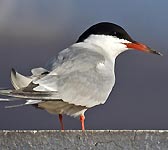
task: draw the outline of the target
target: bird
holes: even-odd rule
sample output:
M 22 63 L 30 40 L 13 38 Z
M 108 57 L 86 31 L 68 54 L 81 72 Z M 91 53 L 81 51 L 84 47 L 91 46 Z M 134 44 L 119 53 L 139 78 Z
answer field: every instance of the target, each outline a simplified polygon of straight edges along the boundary
M 130 35 L 120 26 L 116 24 L 109 22 L 100 22 L 93 25 L 89 28 L 78 38 L 76 42 L 60 52 L 49 60 L 44 67 L 35 68 L 31 70 L 32 76 L 25 76 L 17 72 L 13 68 L 11 71 L 11 81 L 14 89 L 0 89 L 0 95 L 4 95 L 9 97 L 8 101 L 13 100 L 12 97 L 15 100 L 23 99 L 27 101 L 22 105 L 7 106 L 9 108 L 28 105 L 32 105 L 45 110 L 52 114 L 56 114 L 59 115 L 61 130 L 64 130 L 63 115 L 68 115 L 74 117 L 79 117 L 81 124 L 81 130 L 84 131 L 85 129 L 85 116 L 84 114 L 88 109 L 101 104 L 104 104 L 108 98 L 114 86 L 115 82 L 115 61 L 118 55 L 123 52 L 129 50 L 138 50 L 143 52 L 156 54 L 161 56 L 162 54 L 142 43 L 136 41 L 132 39 Z

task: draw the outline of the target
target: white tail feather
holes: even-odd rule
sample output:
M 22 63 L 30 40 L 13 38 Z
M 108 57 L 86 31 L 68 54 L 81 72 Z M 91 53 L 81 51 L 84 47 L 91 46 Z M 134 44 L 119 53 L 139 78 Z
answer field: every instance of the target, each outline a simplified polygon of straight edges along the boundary
M 12 101 L 10 99 L 6 98 L 0 98 L 0 101 L 4 101 L 2 102 L 7 101 Z
M 23 88 L 29 85 L 32 80 L 31 78 L 27 77 L 24 76 L 20 74 L 13 69 L 12 68 L 11 75 L 11 81 L 15 89 L 18 89 Z
M 7 108 L 13 108 L 25 106 L 30 105 L 37 104 L 43 101 L 39 100 L 27 100 L 26 103 L 16 105 L 6 106 L 4 107 Z

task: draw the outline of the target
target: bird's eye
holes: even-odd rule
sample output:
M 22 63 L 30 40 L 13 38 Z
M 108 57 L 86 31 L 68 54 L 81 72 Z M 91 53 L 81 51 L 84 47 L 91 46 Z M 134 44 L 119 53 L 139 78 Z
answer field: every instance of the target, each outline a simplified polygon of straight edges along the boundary
M 114 35 L 117 35 L 117 32 L 114 32 Z
M 122 37 L 122 34 L 119 32 L 115 32 L 117 31 L 113 32 L 113 34 L 112 35 L 117 37 L 120 38 Z

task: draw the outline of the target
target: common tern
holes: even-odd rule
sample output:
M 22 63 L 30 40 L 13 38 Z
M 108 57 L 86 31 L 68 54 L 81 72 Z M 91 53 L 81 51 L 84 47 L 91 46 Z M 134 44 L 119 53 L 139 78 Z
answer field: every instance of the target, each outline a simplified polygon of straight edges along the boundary
M 79 38 L 76 43 L 61 51 L 58 55 L 53 58 L 47 63 L 46 67 L 40 68 L 35 68 L 31 70 L 32 74 L 31 76 L 24 76 L 12 69 L 11 74 L 11 81 L 15 89 L 0 90 L 0 94 L 16 98 L 13 100 L 20 99 L 25 99 L 27 103 L 25 103 L 20 106 L 27 105 L 34 105 L 39 108 L 44 109 L 50 113 L 59 115 L 62 131 L 64 128 L 62 118 L 63 113 L 64 114 L 80 118 L 82 130 L 85 130 L 84 123 L 85 118 L 84 114 L 86 110 L 93 107 L 97 105 L 104 104 L 108 98 L 111 91 L 115 83 L 115 74 L 114 70 L 115 66 L 115 60 L 118 55 L 123 52 L 127 50 L 134 49 L 145 52 L 150 53 L 161 55 L 162 54 L 154 50 L 143 44 L 132 39 L 126 31 L 121 27 L 115 24 L 107 22 L 102 22 L 92 26 L 83 33 Z M 17 106 L 9 106 L 12 107 L 18 107 Z

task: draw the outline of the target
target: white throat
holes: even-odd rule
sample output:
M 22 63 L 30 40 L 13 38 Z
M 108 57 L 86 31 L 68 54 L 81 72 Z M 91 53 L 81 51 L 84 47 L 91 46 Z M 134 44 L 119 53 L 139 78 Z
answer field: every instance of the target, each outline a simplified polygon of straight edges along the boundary
M 97 49 L 97 52 L 101 53 L 103 55 L 108 57 L 112 60 L 113 60 L 121 53 L 127 50 L 128 50 L 128 49 L 125 44 L 122 43 L 132 43 L 128 41 L 123 39 L 120 39 L 116 37 L 108 35 L 92 35 L 90 36 L 83 42 L 87 43 L 92 44 L 96 46 L 101 47 Z

